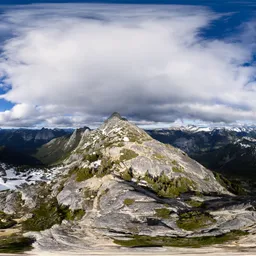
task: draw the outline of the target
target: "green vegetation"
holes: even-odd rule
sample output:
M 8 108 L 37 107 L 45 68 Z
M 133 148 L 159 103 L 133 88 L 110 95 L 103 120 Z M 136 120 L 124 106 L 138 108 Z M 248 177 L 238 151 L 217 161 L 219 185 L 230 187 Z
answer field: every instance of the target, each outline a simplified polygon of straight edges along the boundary
M 184 168 L 178 164 L 180 163 L 177 162 L 177 160 L 173 160 L 172 159 L 171 164 L 175 166 L 172 167 L 172 171 L 176 173 L 183 173 L 184 172 Z
M 121 174 L 121 178 L 125 180 L 126 181 L 131 181 L 133 177 L 133 174 L 131 169 L 127 169 L 122 173 Z
M 192 207 L 197 208 L 202 206 L 203 204 L 203 202 L 194 200 L 192 199 L 188 200 L 185 201 L 185 202 Z
M 167 158 L 163 155 L 159 153 L 157 153 L 152 156 L 157 159 L 162 160 L 166 159 Z
M 79 139 L 78 137 L 73 146 L 71 147 L 65 147 L 66 144 L 70 138 L 71 135 L 65 135 L 65 136 L 54 139 L 51 143 L 46 144 L 39 148 L 35 155 L 33 155 L 43 163 L 43 164 L 48 165 L 54 165 L 60 163 L 60 162 L 68 157 L 73 149 L 78 145 L 80 136 Z
M 161 208 L 159 209 L 155 209 L 156 214 L 155 215 L 160 218 L 165 219 L 169 218 L 171 211 L 169 209 L 165 208 Z
M 102 157 L 101 162 L 100 166 L 97 168 L 96 175 L 98 177 L 104 177 L 106 175 L 110 174 L 112 170 L 115 163 L 116 162 L 111 161 L 111 159 L 107 158 L 103 158 Z
M 213 172 L 214 176 L 218 183 L 219 183 L 229 191 L 237 195 L 245 195 L 246 193 L 246 192 L 242 186 L 238 183 L 236 182 L 232 182 L 219 173 L 215 172 Z
M 205 181 L 209 182 L 210 181 L 210 177 L 208 176 L 204 178 L 204 182 Z
M 34 241 L 35 240 L 27 237 L 24 237 L 20 235 L 14 234 L 16 235 L 5 236 L 1 237 L 0 242 L 0 253 L 21 253 L 32 249 L 32 244 Z
M 195 196 L 200 197 L 204 196 L 203 195 L 202 192 L 198 191 L 195 191 Z
M 91 178 L 95 175 L 94 174 L 93 169 L 86 167 L 88 168 L 84 168 L 76 169 L 73 171 L 76 172 L 76 180 L 77 182 L 81 182 Z
M 121 161 L 125 161 L 130 160 L 137 157 L 138 155 L 137 153 L 132 150 L 128 149 L 122 149 L 120 153 L 121 153 L 120 160 Z
M 123 141 L 123 139 L 120 134 L 115 134 L 115 136 L 114 137 L 110 137 L 102 134 L 99 142 L 100 143 L 100 147 L 109 148 L 114 147 L 112 146 L 116 146 L 120 147 L 124 146 Z
M 39 208 L 35 209 L 32 213 L 33 213 L 33 217 L 27 220 L 22 223 L 23 230 L 35 231 L 39 231 L 47 229 L 51 227 L 55 224 L 60 224 L 63 219 L 65 219 L 65 214 L 62 210 L 57 203 L 57 201 L 53 200 L 48 203 L 45 203 L 41 204 Z
M 177 161 L 176 160 L 172 160 L 172 162 L 170 162 L 174 165 L 178 165 L 177 166 L 179 165 Z
M 85 211 L 82 209 L 77 209 L 73 211 L 72 211 L 68 209 L 67 211 L 66 209 L 66 215 L 65 219 L 70 220 L 68 221 L 81 220 L 85 214 Z
M 179 177 L 172 179 L 171 179 L 163 173 L 160 176 L 156 177 L 151 176 L 147 171 L 144 178 L 144 179 L 150 186 L 153 191 L 159 196 L 162 197 L 173 198 L 177 197 L 181 194 L 187 192 L 188 192 L 195 188 L 195 183 L 187 178 L 185 177 Z
M 184 168 L 180 166 L 173 166 L 172 169 L 173 172 L 178 173 L 183 173 L 184 172 Z
M 7 229 L 12 227 L 18 223 L 15 221 L 16 220 L 11 219 L 4 221 L 0 221 L 0 229 Z
M 70 171 L 69 175 L 76 174 L 76 180 L 77 182 L 81 182 L 89 179 L 95 176 L 99 178 L 104 176 L 110 174 L 115 163 L 108 158 L 102 158 L 101 160 L 101 164 L 96 168 L 91 168 L 87 167 L 83 168 L 76 167 L 74 168 Z M 90 157 L 95 155 L 90 155 L 89 159 L 94 160 L 97 158 L 92 158 Z
M 179 219 L 176 223 L 178 227 L 182 229 L 191 231 L 194 230 L 206 227 L 216 222 L 216 221 L 211 215 L 207 213 L 203 213 L 196 211 L 192 211 L 186 213 L 180 214 Z
M 4 212 L 0 212 L 0 229 L 5 229 L 10 228 L 17 224 L 17 223 L 14 219 L 13 221 L 13 216 L 11 215 L 5 214 Z
M 97 191 L 88 189 L 85 189 L 84 193 L 84 197 L 87 199 L 91 199 L 97 196 Z
M 109 191 L 111 189 L 107 188 L 101 193 L 101 196 L 106 195 Z
M 129 139 L 129 141 L 134 143 L 143 144 L 141 143 L 147 139 L 144 137 L 145 136 L 141 134 L 135 130 L 131 131 L 132 130 L 128 131 L 128 133 L 126 134 Z
M 98 160 L 102 157 L 101 153 L 97 153 L 93 154 L 88 154 L 84 155 L 83 161 L 84 160 L 85 161 L 89 161 L 90 163 L 94 162 Z
M 32 211 L 33 217 L 27 220 L 22 223 L 22 229 L 26 231 L 39 231 L 51 228 L 53 225 L 57 224 L 61 224 L 62 220 L 66 219 L 67 220 L 77 220 L 81 219 L 84 215 L 85 214 L 84 210 L 80 209 L 81 210 L 76 210 L 73 212 L 66 206 L 62 206 L 58 205 L 58 203 L 56 199 L 52 199 L 48 202 L 42 203 L 41 205 Z
M 232 231 L 223 235 L 215 236 L 193 237 L 189 238 L 185 237 L 183 238 L 179 237 L 175 238 L 171 237 L 159 237 L 141 236 L 137 235 L 133 236 L 130 240 L 114 240 L 115 243 L 122 246 L 127 247 L 149 247 L 156 246 L 160 247 L 164 246 L 179 247 L 186 247 L 199 248 L 204 246 L 208 246 L 216 244 L 221 244 L 238 239 L 239 237 L 247 234 L 246 232 L 240 231 Z
M 135 199 L 126 198 L 123 202 L 124 205 L 129 206 L 133 205 L 135 201 Z

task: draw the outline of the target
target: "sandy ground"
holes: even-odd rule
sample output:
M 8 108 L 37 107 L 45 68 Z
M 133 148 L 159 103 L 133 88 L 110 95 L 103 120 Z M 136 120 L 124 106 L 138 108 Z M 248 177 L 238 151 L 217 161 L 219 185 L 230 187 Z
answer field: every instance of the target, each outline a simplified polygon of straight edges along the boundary
M 105 255 L 112 256 L 159 256 L 173 255 L 196 256 L 204 255 L 209 256 L 230 256 L 228 255 L 235 256 L 249 256 L 256 255 L 256 249 L 244 250 L 239 250 L 224 248 L 226 249 L 220 248 L 205 248 L 201 249 L 185 248 L 154 248 L 134 249 L 118 248 L 120 249 L 84 250 L 80 252 L 48 252 L 36 251 L 36 250 L 23 254 L 23 256 L 80 256 L 84 255 L 89 256 L 103 256 Z M 14 256 L 14 254 L 0 254 L 7 256 L 11 255 Z M 22 254 L 18 254 L 19 256 Z
M 10 235 L 18 233 L 20 230 L 21 229 L 17 229 L 13 228 L 14 229 L 8 228 L 10 229 L 0 230 L 0 237 L 6 236 L 4 237 L 9 236 L 10 236 Z

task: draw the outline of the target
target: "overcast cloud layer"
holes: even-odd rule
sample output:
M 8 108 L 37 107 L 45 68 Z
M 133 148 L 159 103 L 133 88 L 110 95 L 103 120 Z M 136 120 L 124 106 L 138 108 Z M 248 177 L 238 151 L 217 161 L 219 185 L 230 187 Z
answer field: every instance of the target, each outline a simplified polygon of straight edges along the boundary
M 173 6 L 116 6 L 80 4 L 80 5 L 36 5 L 29 8 L 17 7 L 13 9 L 8 9 L 1 15 L 0 36 L 8 39 L 2 45 L 2 52 L 0 60 L 0 74 L 2 78 L 2 87 L 8 91 L 0 97 L 15 104 L 13 108 L 0 114 L 0 126 L 50 126 L 54 127 L 94 125 L 115 111 L 142 124 L 151 124 L 155 122 L 168 123 L 181 119 L 201 120 L 207 122 L 217 122 L 256 121 L 255 66 L 243 64 L 250 63 L 254 49 L 253 39 L 255 34 L 255 23 L 245 24 L 241 35 L 233 35 L 233 39 L 217 40 L 208 40 L 200 36 L 200 30 L 210 25 L 213 20 L 221 17 L 204 8 Z

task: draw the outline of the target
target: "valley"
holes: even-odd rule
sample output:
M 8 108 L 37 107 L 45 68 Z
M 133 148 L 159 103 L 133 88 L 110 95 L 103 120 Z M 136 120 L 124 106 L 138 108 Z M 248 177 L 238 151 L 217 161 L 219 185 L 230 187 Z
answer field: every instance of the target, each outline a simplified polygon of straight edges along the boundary
M 249 189 L 254 190 L 254 183 L 256 179 L 255 171 L 256 149 L 255 143 L 256 133 L 255 127 L 237 127 L 215 128 L 203 128 L 192 126 L 188 127 L 172 128 L 164 130 L 152 130 L 147 131 L 152 137 L 164 143 L 170 144 L 181 149 L 185 152 L 192 158 L 196 160 L 210 170 L 215 171 L 224 175 L 229 179 L 236 180 L 241 183 L 242 182 Z

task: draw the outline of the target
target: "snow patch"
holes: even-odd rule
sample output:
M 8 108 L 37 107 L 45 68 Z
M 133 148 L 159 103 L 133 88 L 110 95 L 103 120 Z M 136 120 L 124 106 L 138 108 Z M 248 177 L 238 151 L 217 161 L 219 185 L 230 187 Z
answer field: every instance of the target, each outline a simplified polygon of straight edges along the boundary
M 123 141 L 125 142 L 129 142 L 129 138 L 128 137 L 124 137 Z
M 250 148 L 252 146 L 247 144 L 241 143 L 240 143 L 240 146 L 244 148 Z
M 18 169 L 14 167 L 10 167 L 3 163 L 0 163 L 0 167 L 4 170 L 5 173 L 1 175 L 0 180 L 0 191 L 7 190 L 7 189 L 14 190 L 20 187 L 21 185 L 25 184 L 32 185 L 30 184 L 35 184 L 37 182 L 50 182 L 58 175 L 62 172 L 62 168 L 60 167 L 56 167 L 49 169 L 37 169 L 33 168 L 25 170 L 24 171 L 24 172 L 19 171 Z
M 91 163 L 89 167 L 92 168 L 98 168 L 101 164 L 101 160 L 97 160 L 97 161 Z

